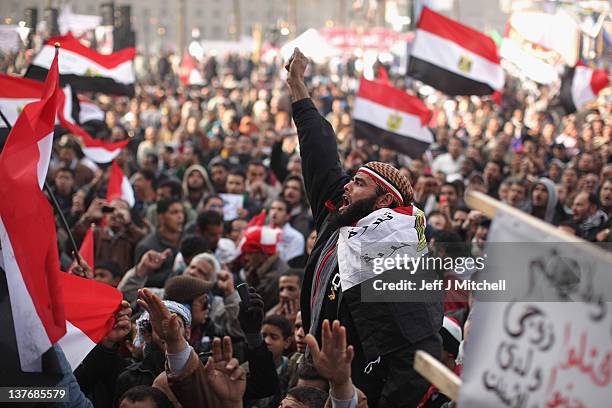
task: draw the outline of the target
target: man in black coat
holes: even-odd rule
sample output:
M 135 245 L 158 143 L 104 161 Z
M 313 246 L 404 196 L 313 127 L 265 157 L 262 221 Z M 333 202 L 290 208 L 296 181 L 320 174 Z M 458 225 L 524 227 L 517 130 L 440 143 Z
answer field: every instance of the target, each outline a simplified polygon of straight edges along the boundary
M 332 126 L 320 115 L 310 97 L 304 81 L 304 73 L 308 64 L 307 58 L 297 49 L 285 67 L 289 73 L 287 80 L 292 99 L 293 118 L 298 130 L 303 177 L 317 232 L 317 239 L 306 266 L 301 298 L 301 309 L 304 328 L 320 340 L 323 319 L 338 320 L 347 328 L 348 341 L 355 347 L 355 357 L 352 364 L 353 383 L 367 395 L 369 407 L 414 407 L 428 388 L 428 382 L 413 370 L 414 352 L 420 348 L 439 358 L 441 354 L 441 340 L 438 335 L 443 316 L 442 303 L 406 302 L 362 302 L 360 290 L 343 290 L 340 284 L 338 261 L 338 240 L 341 227 L 353 225 L 377 210 L 388 209 L 422 212 L 412 206 L 412 189 L 407 179 L 390 165 L 376 162 L 366 163 L 352 179 L 341 167 L 336 139 Z

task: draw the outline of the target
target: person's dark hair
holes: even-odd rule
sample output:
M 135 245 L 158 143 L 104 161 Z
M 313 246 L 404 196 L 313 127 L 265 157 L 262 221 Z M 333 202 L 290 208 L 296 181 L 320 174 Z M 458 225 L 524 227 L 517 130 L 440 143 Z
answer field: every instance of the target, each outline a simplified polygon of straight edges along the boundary
M 156 211 L 158 215 L 166 213 L 171 205 L 177 203 L 181 204 L 181 202 L 178 198 L 172 197 L 168 198 L 164 198 L 157 202 L 157 206 Z
M 508 184 L 510 187 L 514 185 L 518 185 L 522 187 L 527 191 L 527 184 L 524 180 L 516 178 L 511 178 L 509 179 L 508 180 Z
M 150 160 L 156 165 L 158 165 L 159 161 L 159 156 L 158 158 L 157 154 L 151 153 L 147 153 L 145 157 Z
M 321 380 L 326 381 L 326 379 L 321 376 L 316 369 L 314 365 L 308 362 L 304 359 L 298 365 L 297 370 L 297 374 L 299 379 L 308 380 Z
M 588 200 L 590 205 L 595 205 L 598 209 L 600 205 L 600 204 L 598 196 L 594 193 L 588 193 Z
M 145 179 L 154 183 L 155 181 L 155 174 L 152 172 L 148 170 L 144 169 L 140 169 L 136 172 L 142 175 Z
M 247 165 L 247 170 L 249 166 L 256 166 L 263 167 L 267 174 L 267 168 L 261 160 L 254 159 L 250 161 L 249 161 Z
M 197 218 L 196 223 L 200 231 L 204 231 L 210 225 L 223 225 L 223 216 L 216 211 L 212 210 L 208 210 L 203 212 L 199 214 Z
M 491 220 L 490 219 L 485 217 L 481 219 L 478 225 L 478 227 L 490 228 L 491 222 Z
M 104 269 L 110 271 L 114 279 L 122 276 L 123 274 L 121 268 L 119 264 L 113 261 L 100 261 L 95 263 L 94 270 L 100 269 Z
M 322 408 L 324 407 L 328 397 L 328 394 L 318 389 L 310 387 L 295 387 L 288 390 L 287 395 L 293 398 L 299 402 L 305 405 L 309 408 Z
M 287 176 L 283 182 L 280 196 L 282 197 L 284 194 L 284 192 L 288 182 L 293 180 L 294 181 L 298 181 L 300 184 L 301 191 L 302 197 L 302 203 L 306 203 L 307 201 L 306 190 L 305 192 L 304 182 L 303 178 L 299 175 L 295 174 L 291 174 Z
M 206 241 L 200 235 L 190 234 L 185 236 L 182 240 L 180 244 L 179 250 L 185 260 L 191 259 L 194 256 L 200 253 L 207 252 L 208 248 Z
M 210 195 L 205 198 L 203 204 L 205 206 L 213 199 L 218 199 L 222 200 L 222 199 L 219 195 L 213 194 L 215 195 Z
M 441 252 L 446 257 L 456 258 L 459 257 L 464 257 L 469 255 L 469 249 L 470 243 L 465 241 L 457 232 L 444 230 L 435 230 L 432 235 L 434 251 L 438 256 Z
M 291 337 L 293 333 L 292 323 L 288 319 L 283 316 L 279 315 L 270 315 L 263 320 L 262 325 L 271 325 L 279 328 L 280 329 L 284 339 Z
M 281 273 L 280 277 L 288 277 L 297 276 L 299 280 L 297 282 L 301 285 L 304 274 L 304 269 L 302 268 L 290 268 Z
M 172 178 L 168 179 L 166 179 L 160 182 L 156 187 L 156 189 L 165 188 L 170 188 L 172 197 L 179 199 L 183 198 L 182 197 L 182 187 L 181 183 L 177 180 Z
M 139 385 L 129 389 L 120 397 L 119 402 L 120 404 L 123 400 L 127 400 L 131 402 L 138 402 L 145 401 L 149 399 L 153 400 L 157 408 L 172 408 L 173 406 L 171 402 L 164 392 L 157 388 L 150 386 L 143 385 Z
M 469 214 L 470 210 L 467 206 L 463 205 L 461 205 L 452 210 L 452 214 L 451 214 L 454 218 L 455 213 L 461 211 Z
M 280 202 L 284 204 L 286 207 L 286 209 L 287 213 L 291 213 L 292 207 L 290 203 L 280 196 L 271 201 L 273 202 L 272 203 L 276 202 Z
M 440 189 L 445 186 L 448 186 L 454 189 L 456 194 L 459 195 L 459 190 L 457 185 L 452 182 L 446 182 L 441 185 Z
M 67 166 L 63 166 L 56 170 L 55 176 L 56 175 L 61 172 L 65 172 L 70 173 L 73 178 L 75 178 L 75 171 L 69 167 Z
M 238 176 L 242 178 L 244 182 L 245 180 L 246 182 L 246 175 L 242 170 L 238 169 L 233 169 L 228 173 L 228 177 L 233 175 L 234 176 Z

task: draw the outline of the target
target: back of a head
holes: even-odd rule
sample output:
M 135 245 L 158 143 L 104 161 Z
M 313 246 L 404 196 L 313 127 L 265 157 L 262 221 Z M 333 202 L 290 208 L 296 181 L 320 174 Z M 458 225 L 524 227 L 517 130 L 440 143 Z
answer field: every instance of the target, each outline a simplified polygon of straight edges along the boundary
M 295 387 L 288 390 L 286 398 L 290 398 L 310 408 L 323 408 L 328 398 L 328 394 L 318 389 L 309 387 Z
M 122 395 L 119 401 L 119 408 L 128 408 L 135 407 L 137 402 L 151 402 L 150 406 L 157 408 L 171 408 L 174 406 L 164 392 L 157 388 L 152 387 L 150 386 L 141 385 L 130 388 Z
M 208 210 L 199 214 L 196 222 L 198 227 L 200 231 L 205 231 L 209 225 L 223 225 L 223 216 L 216 211 L 212 210 Z
M 184 258 L 187 264 L 195 255 L 208 251 L 208 247 L 206 242 L 201 236 L 193 234 L 185 236 L 181 241 L 179 249 Z

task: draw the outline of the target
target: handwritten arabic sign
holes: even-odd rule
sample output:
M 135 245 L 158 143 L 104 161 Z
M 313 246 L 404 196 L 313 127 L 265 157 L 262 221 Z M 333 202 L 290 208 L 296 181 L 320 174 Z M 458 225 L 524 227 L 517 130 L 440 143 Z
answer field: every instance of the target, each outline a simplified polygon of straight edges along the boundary
M 612 288 L 611 265 L 605 257 L 584 256 L 591 261 L 581 274 L 569 275 L 560 272 L 568 263 L 552 262 L 551 256 L 566 257 L 572 252 L 585 250 L 578 245 L 552 242 L 560 240 L 498 210 L 490 231 L 489 239 L 494 242 L 506 242 L 510 248 L 512 242 L 533 242 L 532 251 L 526 254 L 518 254 L 511 250 L 489 254 L 489 264 L 503 269 L 508 265 L 513 265 L 513 279 L 522 278 L 528 283 L 529 294 L 545 292 L 545 299 L 551 299 L 551 280 L 559 284 L 555 286 L 558 301 L 526 301 L 522 298 L 514 302 L 479 302 L 475 304 L 471 327 L 467 337 L 459 407 L 504 407 L 521 408 L 544 407 L 600 407 L 612 405 L 612 303 L 603 301 Z M 551 245 L 556 246 L 556 253 L 550 250 Z

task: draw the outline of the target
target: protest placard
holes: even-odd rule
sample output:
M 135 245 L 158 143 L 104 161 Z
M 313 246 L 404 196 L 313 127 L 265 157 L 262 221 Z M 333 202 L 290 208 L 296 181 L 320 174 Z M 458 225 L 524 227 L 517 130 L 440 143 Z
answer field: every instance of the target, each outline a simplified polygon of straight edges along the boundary
M 459 407 L 565 407 L 608 406 L 612 390 L 612 303 L 608 302 L 612 285 L 612 255 L 588 243 L 569 243 L 567 237 L 548 226 L 540 229 L 540 222 L 526 215 L 517 216 L 516 210 L 498 204 L 488 238 L 495 249 L 488 252 L 488 270 L 525 284 L 517 286 L 511 296 L 517 301 L 477 301 L 474 306 L 470 329 L 467 335 Z M 525 250 L 525 243 L 530 243 L 529 250 Z M 499 250 L 504 242 L 505 250 Z

